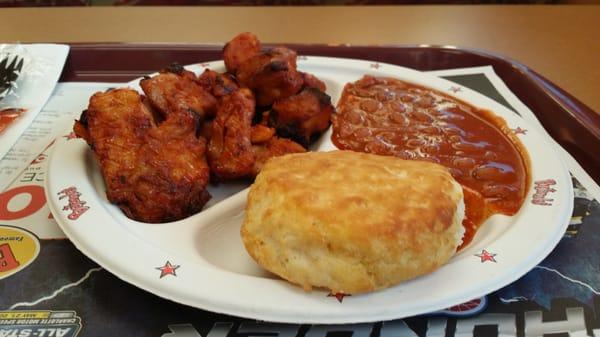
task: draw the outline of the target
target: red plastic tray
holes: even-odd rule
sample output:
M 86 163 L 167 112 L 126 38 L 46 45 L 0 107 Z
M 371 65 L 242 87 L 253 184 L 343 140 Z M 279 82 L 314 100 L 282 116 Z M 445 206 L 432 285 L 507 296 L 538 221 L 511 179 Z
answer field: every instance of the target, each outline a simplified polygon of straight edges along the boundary
M 437 47 L 397 46 L 338 46 L 316 45 L 288 45 L 300 54 L 364 59 L 404 66 L 421 70 L 434 70 L 491 65 L 497 73 L 518 98 L 532 110 L 552 137 L 578 161 L 597 183 L 600 183 L 600 158 L 598 150 L 600 146 L 600 114 L 596 113 L 571 95 L 525 65 L 510 59 L 478 50 Z M 100 44 L 73 44 L 60 81 L 91 81 L 124 82 L 155 71 L 173 62 L 188 64 L 221 59 L 221 45 L 172 44 L 131 44 L 104 43 Z

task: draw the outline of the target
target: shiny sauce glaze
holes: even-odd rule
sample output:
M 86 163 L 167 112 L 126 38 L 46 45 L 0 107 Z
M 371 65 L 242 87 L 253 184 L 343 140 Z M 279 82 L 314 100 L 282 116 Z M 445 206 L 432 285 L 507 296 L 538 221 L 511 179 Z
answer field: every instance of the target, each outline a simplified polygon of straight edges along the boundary
M 332 140 L 337 147 L 341 149 L 396 156 L 405 159 L 429 161 L 446 166 L 452 175 L 463 187 L 466 211 L 463 223 L 466 231 L 461 248 L 469 243 L 480 225 L 491 215 L 496 213 L 512 215 L 518 211 L 524 200 L 529 184 L 529 159 L 524 148 L 502 119 L 488 111 L 479 109 L 441 92 L 395 79 L 366 76 L 356 82 L 347 84 L 338 105 L 337 113 L 333 115 L 333 131 Z

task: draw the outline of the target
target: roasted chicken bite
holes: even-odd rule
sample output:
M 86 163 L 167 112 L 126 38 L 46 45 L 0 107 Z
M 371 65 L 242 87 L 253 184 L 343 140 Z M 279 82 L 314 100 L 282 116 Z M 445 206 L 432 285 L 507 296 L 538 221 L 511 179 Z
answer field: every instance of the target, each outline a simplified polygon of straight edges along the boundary
M 255 158 L 254 175 L 257 175 L 266 161 L 270 158 L 290 153 L 306 152 L 306 149 L 299 144 L 291 140 L 277 137 L 275 129 L 262 124 L 258 124 L 251 127 L 251 139 L 252 147 Z
M 94 152 L 99 163 L 105 183 L 108 200 L 120 207 L 127 216 L 135 220 L 152 223 L 174 221 L 199 212 L 210 197 L 205 188 L 209 180 L 209 170 L 205 157 L 205 139 L 196 137 L 197 116 L 189 111 L 182 111 L 168 115 L 163 123 L 157 126 L 149 109 L 142 101 L 142 97 L 133 89 L 116 89 L 103 93 L 96 93 L 91 97 L 88 108 L 74 125 L 74 131 L 80 136 L 84 137 Z
M 264 143 L 271 139 L 275 134 L 276 132 L 274 128 L 271 128 L 265 125 L 259 124 L 255 124 L 257 125 L 252 126 L 251 133 L 251 143 L 254 144 Z
M 153 77 L 145 78 L 140 81 L 140 85 L 153 106 L 164 116 L 174 112 L 180 112 L 192 111 L 202 119 L 213 116 L 216 112 L 217 100 L 210 92 L 197 83 L 195 75 L 181 67 L 173 66 Z
M 328 128 L 330 124 L 330 118 L 335 108 L 331 104 L 331 100 L 328 95 L 315 88 L 307 88 L 298 94 L 275 102 L 269 115 L 269 125 L 275 128 L 279 135 L 290 138 L 307 147 L 314 138 Z
M 253 144 L 252 148 L 255 157 L 255 161 L 253 171 L 254 175 L 257 175 L 260 171 L 262 167 L 270 158 L 280 156 L 291 153 L 295 153 L 306 152 L 306 149 L 299 144 L 291 140 L 274 136 L 273 136 L 265 142 L 258 144 Z
M 216 117 L 212 123 L 211 136 L 208 149 L 208 159 L 213 177 L 217 180 L 226 180 L 242 178 L 254 178 L 262 166 L 269 158 L 286 154 L 306 151 L 301 145 L 290 140 L 276 137 L 274 129 L 261 124 L 251 125 L 254 112 L 254 99 L 250 90 L 243 88 L 223 98 Z
M 208 161 L 214 177 L 218 180 L 224 180 L 251 177 L 253 176 L 254 156 L 252 152 L 251 135 L 251 126 L 252 120 L 255 110 L 255 104 L 254 97 L 251 91 L 245 88 L 243 88 L 223 97 L 215 118 L 212 123 L 211 136 L 208 147 Z
M 277 47 L 263 53 L 255 55 L 239 66 L 236 73 L 236 77 L 240 85 L 250 88 L 255 92 L 257 105 L 262 106 L 266 106 L 270 105 L 277 100 L 288 97 L 300 91 L 304 82 L 303 76 L 296 69 L 296 53 L 288 48 L 282 47 Z
M 231 73 L 235 73 L 240 65 L 259 53 L 261 47 L 260 42 L 254 34 L 247 32 L 238 35 L 226 44 L 223 49 L 223 54 L 224 60 L 227 70 Z
M 319 79 L 315 76 L 311 74 L 303 72 L 300 72 L 303 78 L 303 88 L 314 88 L 318 89 L 323 92 L 327 91 L 326 90 L 326 86 L 324 82 Z
M 223 74 L 217 72 L 209 69 L 207 69 L 198 77 L 198 83 L 206 90 L 210 92 L 214 97 L 219 98 L 228 95 L 238 89 L 238 85 L 232 75 L 227 73 Z

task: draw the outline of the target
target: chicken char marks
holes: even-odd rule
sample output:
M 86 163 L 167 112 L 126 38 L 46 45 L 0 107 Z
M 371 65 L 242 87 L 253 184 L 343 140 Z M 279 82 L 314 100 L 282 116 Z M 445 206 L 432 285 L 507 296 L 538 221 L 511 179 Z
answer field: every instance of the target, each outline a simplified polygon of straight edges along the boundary
M 240 65 L 236 72 L 237 79 L 241 85 L 250 88 L 255 92 L 256 96 L 257 105 L 262 106 L 267 106 L 273 104 L 276 100 L 290 96 L 296 93 L 302 88 L 303 80 L 301 73 L 296 70 L 296 53 L 288 48 L 282 47 L 277 47 L 256 55 Z
M 74 129 L 78 135 L 85 138 L 92 149 L 100 165 L 106 186 L 108 200 L 120 207 L 128 217 L 140 221 L 153 223 L 178 220 L 200 211 L 210 197 L 205 188 L 209 180 L 209 170 L 205 157 L 206 144 L 204 139 L 196 137 L 197 116 L 189 111 L 168 114 L 164 122 L 157 125 L 150 110 L 136 91 L 128 89 L 117 89 L 102 93 L 97 93 L 91 97 L 88 108 L 84 113 L 84 117 L 77 121 Z
M 255 103 L 253 94 L 248 88 L 242 88 L 227 96 L 223 97 L 215 119 L 212 123 L 211 135 L 208 148 L 208 160 L 214 180 L 219 181 L 243 178 L 252 178 L 257 175 L 261 167 L 269 158 L 286 154 L 307 151 L 299 144 L 290 140 L 277 137 L 274 129 L 260 124 L 252 126 L 252 121 L 255 111 Z
M 249 33 L 242 33 L 230 41 L 224 48 L 225 62 L 228 72 L 235 75 L 240 85 L 250 88 L 255 94 L 257 106 L 265 110 L 272 106 L 268 122 L 270 126 L 275 128 L 280 136 L 291 138 L 306 147 L 319 135 L 329 127 L 331 116 L 335 109 L 331 103 L 330 97 L 325 93 L 326 87 L 325 83 L 311 74 L 297 71 L 297 55 L 295 51 L 285 47 L 276 47 L 260 53 L 260 43 L 256 37 Z
M 217 106 L 217 100 L 211 93 L 198 83 L 195 74 L 177 65 L 172 65 L 168 68 L 163 70 L 157 75 L 153 77 L 149 77 L 141 80 L 140 85 L 152 105 L 164 116 L 171 112 L 180 112 L 191 111 L 198 115 L 200 119 L 214 116 Z
M 280 135 L 291 138 L 304 146 L 308 146 L 314 138 L 329 127 L 331 116 L 334 110 L 329 96 L 325 94 L 317 88 L 307 88 L 297 94 L 280 100 L 273 105 L 269 118 L 269 124 L 275 128 Z
M 251 91 L 247 89 L 240 89 L 227 96 L 223 97 L 215 118 L 212 124 L 211 136 L 208 149 L 208 160 L 211 170 L 217 180 L 223 180 L 240 178 L 252 176 L 254 161 L 254 156 L 252 152 L 251 135 L 251 124 L 254 113 L 255 104 L 254 97 Z
M 227 73 L 223 74 L 217 72 L 213 70 L 207 69 L 198 77 L 198 83 L 209 92 L 210 92 L 217 98 L 221 98 L 232 93 L 240 87 L 237 84 L 233 75 Z

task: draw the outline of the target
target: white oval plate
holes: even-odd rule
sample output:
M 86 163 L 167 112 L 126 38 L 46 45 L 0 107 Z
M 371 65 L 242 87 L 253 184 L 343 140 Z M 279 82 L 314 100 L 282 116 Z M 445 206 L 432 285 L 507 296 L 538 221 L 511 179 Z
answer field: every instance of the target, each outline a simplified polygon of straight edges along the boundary
M 488 109 L 503 117 L 511 128 L 527 129 L 528 133 L 518 135 L 529 152 L 532 163 L 532 185 L 520 212 L 512 217 L 495 215 L 483 224 L 472 243 L 455 256 L 445 266 L 430 274 L 379 292 L 338 298 L 320 290 L 307 292 L 263 271 L 245 252 L 239 233 L 248 186 L 223 184 L 209 190 L 214 197 L 202 212 L 180 221 L 162 224 L 147 224 L 130 220 L 116 207 L 107 201 L 100 171 L 91 151 L 83 141 L 64 137 L 58 139 L 49 164 L 46 193 L 53 214 L 65 233 L 82 252 L 112 273 L 126 281 L 164 298 L 210 311 L 269 321 L 296 323 L 351 323 L 393 319 L 435 311 L 482 296 L 513 282 L 540 262 L 556 245 L 565 231 L 573 206 L 573 195 L 569 173 L 550 144 L 522 119 L 501 105 L 469 89 L 421 72 L 393 65 L 357 60 L 301 56 L 298 61 L 299 69 L 312 73 L 325 81 L 333 102 L 337 102 L 345 83 L 357 80 L 366 74 L 389 76 L 430 87 L 455 96 L 476 106 Z M 187 67 L 198 73 L 207 67 L 222 72 L 225 66 L 219 61 Z M 333 149 L 329 130 L 314 147 L 318 150 Z M 140 89 L 136 80 L 129 86 Z

